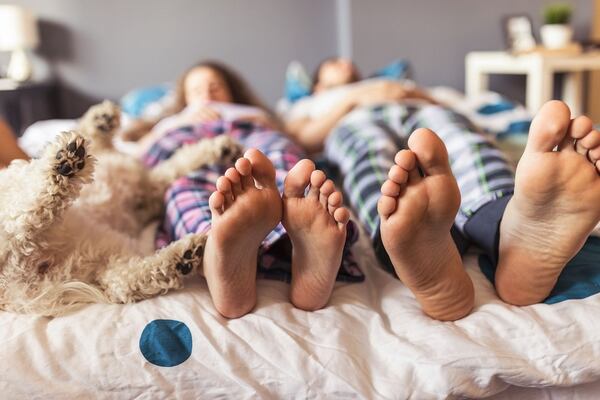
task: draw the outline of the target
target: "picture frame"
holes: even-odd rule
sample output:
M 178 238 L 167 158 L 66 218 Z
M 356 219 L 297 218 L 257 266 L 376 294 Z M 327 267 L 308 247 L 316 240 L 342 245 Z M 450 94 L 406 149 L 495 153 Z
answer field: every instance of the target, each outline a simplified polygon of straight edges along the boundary
M 537 43 L 534 33 L 532 20 L 530 16 L 526 14 L 514 14 L 505 16 L 502 21 L 503 34 L 506 48 L 508 51 L 517 53 L 531 51 L 536 47 Z

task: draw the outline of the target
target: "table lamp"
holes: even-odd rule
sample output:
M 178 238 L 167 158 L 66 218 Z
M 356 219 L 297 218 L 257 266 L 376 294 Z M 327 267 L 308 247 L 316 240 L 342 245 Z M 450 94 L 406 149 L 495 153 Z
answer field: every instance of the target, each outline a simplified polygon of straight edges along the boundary
M 10 51 L 12 52 L 7 71 L 7 78 L 20 82 L 28 80 L 32 74 L 32 63 L 26 51 L 33 49 L 39 44 L 39 38 L 37 21 L 33 14 L 28 10 L 19 6 L 9 5 L 0 5 L 0 51 Z

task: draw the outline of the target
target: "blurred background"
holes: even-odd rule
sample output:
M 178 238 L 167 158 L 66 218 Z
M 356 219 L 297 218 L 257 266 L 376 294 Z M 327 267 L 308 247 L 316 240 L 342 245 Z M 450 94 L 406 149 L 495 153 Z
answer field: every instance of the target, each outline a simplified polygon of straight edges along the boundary
M 482 50 L 503 50 L 507 47 L 502 24 L 507 15 L 524 14 L 531 18 L 534 34 L 538 41 L 543 8 L 551 2 L 543 0 L 468 0 L 372 1 L 350 0 L 170 0 L 87 0 L 14 0 L 2 3 L 27 7 L 38 18 L 39 42 L 32 55 L 34 67 L 32 80 L 51 84 L 56 105 L 47 116 L 68 118 L 79 116 L 92 103 L 103 98 L 118 99 L 130 89 L 165 82 L 173 82 L 186 67 L 204 58 L 219 59 L 239 70 L 271 106 L 282 96 L 285 70 L 291 60 L 298 60 L 311 72 L 324 57 L 339 55 L 353 58 L 361 70 L 367 73 L 399 57 L 410 62 L 410 77 L 423 86 L 443 85 L 465 91 L 465 57 L 468 52 Z M 595 0 L 573 0 L 568 2 L 573 10 L 571 21 L 575 40 L 582 42 L 591 39 Z M 525 101 L 525 77 L 514 75 L 492 76 L 490 87 L 521 103 Z M 5 72 L 10 52 L 0 52 L 0 75 Z

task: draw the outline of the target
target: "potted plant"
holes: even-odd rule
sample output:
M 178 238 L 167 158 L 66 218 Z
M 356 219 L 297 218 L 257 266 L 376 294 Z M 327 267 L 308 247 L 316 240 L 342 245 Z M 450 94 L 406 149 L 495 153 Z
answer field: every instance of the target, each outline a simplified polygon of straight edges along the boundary
M 557 49 L 566 47 L 571 41 L 573 35 L 573 31 L 570 25 L 569 25 L 572 13 L 572 9 L 569 4 L 559 3 L 547 6 L 544 11 L 544 24 L 541 28 L 540 33 L 543 45 L 549 49 Z

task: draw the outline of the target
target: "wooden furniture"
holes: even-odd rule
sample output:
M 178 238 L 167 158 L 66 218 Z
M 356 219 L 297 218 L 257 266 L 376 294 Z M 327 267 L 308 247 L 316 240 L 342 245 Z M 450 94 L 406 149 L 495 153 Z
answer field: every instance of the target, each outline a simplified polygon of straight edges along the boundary
M 466 96 L 472 96 L 488 89 L 489 79 L 489 74 L 527 74 L 526 97 L 526 108 L 534 114 L 547 101 L 553 99 L 553 77 L 555 73 L 565 73 L 563 84 L 562 98 L 570 107 L 573 115 L 580 115 L 583 111 L 583 73 L 587 71 L 600 70 L 600 52 L 586 53 L 578 55 L 536 52 L 522 55 L 512 55 L 506 52 L 471 52 L 466 55 Z
M 586 113 L 596 124 L 600 123 L 600 72 L 596 71 L 591 73 L 589 79 L 589 83 L 587 89 L 587 102 Z M 600 0 L 595 0 L 594 5 L 594 11 L 593 22 L 591 32 L 591 39 L 595 41 L 600 41 Z
M 55 83 L 51 82 L 30 82 L 17 84 L 11 81 L 1 79 L 0 82 L 0 114 L 8 123 L 17 135 L 21 135 L 26 127 L 39 120 L 46 119 L 56 118 L 58 114 L 57 105 L 57 88 Z

